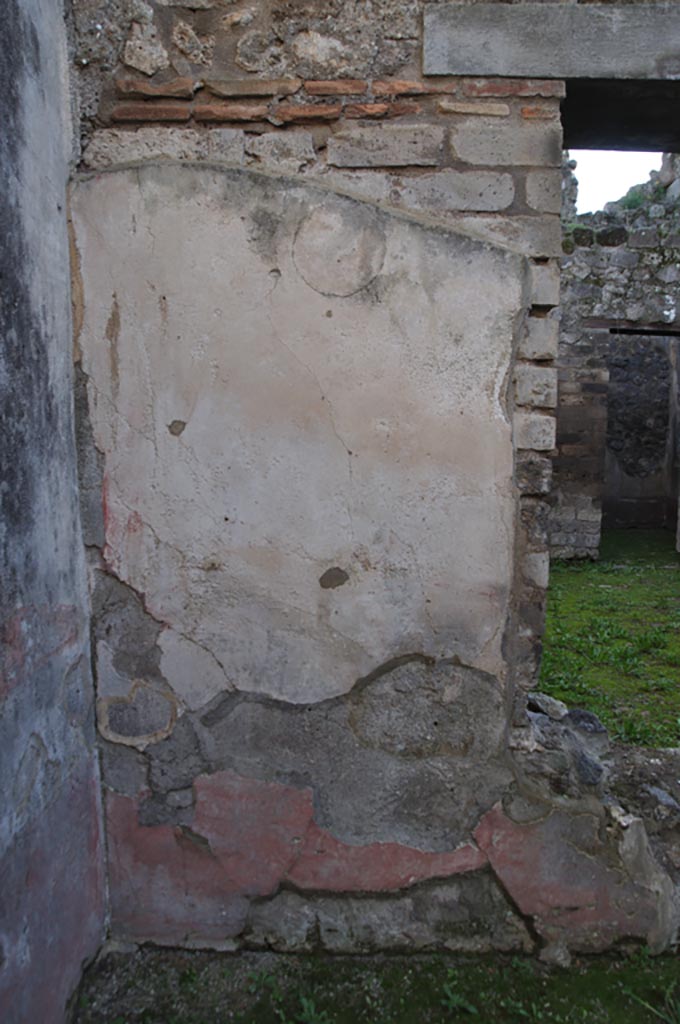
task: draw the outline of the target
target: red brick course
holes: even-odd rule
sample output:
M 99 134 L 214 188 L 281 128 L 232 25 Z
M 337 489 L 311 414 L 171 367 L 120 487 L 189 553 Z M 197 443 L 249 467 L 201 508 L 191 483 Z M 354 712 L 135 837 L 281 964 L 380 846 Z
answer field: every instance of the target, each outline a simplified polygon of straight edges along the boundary
M 391 117 L 419 113 L 422 109 L 420 105 L 414 102 L 402 101 L 400 102 L 379 102 L 350 104 L 344 108 L 344 115 L 349 118 L 373 118 L 386 116 Z
M 286 96 L 294 94 L 299 91 L 302 86 L 302 80 L 295 78 L 289 79 L 265 80 L 261 79 L 241 80 L 205 79 L 204 84 L 205 88 L 209 93 L 224 98 L 236 97 L 281 96 Z
M 342 115 L 343 107 L 341 103 L 334 104 L 281 104 L 276 109 L 275 115 L 278 120 L 288 123 L 298 121 L 304 122 L 316 120 L 335 120 Z
M 565 84 L 561 81 L 525 79 L 505 79 L 481 78 L 463 80 L 462 87 L 464 95 L 472 97 L 507 97 L 511 96 L 524 97 L 535 96 L 561 98 L 565 95 Z
M 458 88 L 457 82 L 437 82 L 429 81 L 425 82 L 395 79 L 393 80 L 375 80 L 372 85 L 372 91 L 375 96 L 423 95 L 454 94 Z
M 111 120 L 115 122 L 133 122 L 137 121 L 150 122 L 171 122 L 188 121 L 191 115 L 191 107 L 190 103 L 154 101 L 137 101 L 117 104 L 111 111 Z
M 189 99 L 193 97 L 195 87 L 194 80 L 188 77 L 179 77 L 164 83 L 156 83 L 143 79 L 127 77 L 115 79 L 115 87 L 117 95 L 124 98 L 178 98 Z
M 238 121 L 259 121 L 269 118 L 269 107 L 266 103 L 224 102 L 216 100 L 211 102 L 197 102 L 194 107 L 194 116 L 197 121 L 223 122 Z
M 315 81 L 306 81 L 304 87 L 308 95 L 313 96 L 344 96 L 361 95 L 367 91 L 368 85 L 366 81 L 350 79 L 335 80 L 323 81 L 319 80 Z

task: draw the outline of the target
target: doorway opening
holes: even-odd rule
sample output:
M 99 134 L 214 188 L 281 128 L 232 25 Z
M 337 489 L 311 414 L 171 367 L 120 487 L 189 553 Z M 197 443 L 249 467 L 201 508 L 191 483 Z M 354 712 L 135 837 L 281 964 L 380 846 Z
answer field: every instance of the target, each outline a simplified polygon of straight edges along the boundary
M 578 162 L 564 154 L 562 296 L 558 370 L 557 449 L 554 470 L 551 552 L 554 558 L 598 558 L 602 528 L 645 528 L 676 530 L 678 497 L 678 346 L 680 342 L 680 157 L 647 153 L 649 162 L 660 161 L 647 180 L 636 185 L 595 213 L 576 214 Z
M 667 153 L 649 176 L 593 212 L 576 212 L 578 165 L 567 152 L 564 167 L 562 298 L 558 370 L 557 451 L 555 456 L 550 539 L 552 561 L 543 662 L 539 687 L 553 697 L 589 709 L 599 716 L 614 739 L 655 748 L 680 745 L 680 557 L 677 552 L 680 357 L 680 157 Z

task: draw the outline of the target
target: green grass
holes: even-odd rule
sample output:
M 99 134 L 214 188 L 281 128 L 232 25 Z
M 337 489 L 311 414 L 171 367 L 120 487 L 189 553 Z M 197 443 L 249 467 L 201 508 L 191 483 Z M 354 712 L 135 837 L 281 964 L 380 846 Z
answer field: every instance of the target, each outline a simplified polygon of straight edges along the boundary
M 658 530 L 620 530 L 603 534 L 600 562 L 555 562 L 551 568 L 544 652 L 539 688 L 573 706 L 584 707 L 598 714 L 614 739 L 646 746 L 665 747 L 680 745 L 680 556 L 675 552 L 673 534 Z
M 675 957 L 651 959 L 642 949 L 630 956 L 589 958 L 566 970 L 550 968 L 525 957 L 460 957 L 437 955 L 350 957 L 247 955 L 234 956 L 174 951 L 144 950 L 135 956 L 106 958 L 89 971 L 81 993 L 77 1024 L 284 1024 L 447 1024 L 453 1022 L 492 1024 L 645 1024 L 656 1021 L 677 1024 L 680 1019 L 680 965 Z

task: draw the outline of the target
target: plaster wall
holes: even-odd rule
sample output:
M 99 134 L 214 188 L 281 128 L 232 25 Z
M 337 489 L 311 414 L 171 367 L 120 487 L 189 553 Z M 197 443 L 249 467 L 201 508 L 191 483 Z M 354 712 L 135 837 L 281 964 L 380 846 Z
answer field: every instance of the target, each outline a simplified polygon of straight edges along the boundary
M 85 961 L 97 951 L 104 929 L 101 816 L 89 651 L 88 602 L 78 506 L 72 397 L 70 283 L 66 204 L 70 136 L 65 33 L 61 5 L 51 0 L 8 0 L 3 9 L 3 45 L 0 51 L 0 102 L 2 106 L 0 221 L 3 243 L 2 300 L 0 307 L 0 415 L 2 426 L 0 505 L 0 781 L 3 797 L 0 812 L 0 1017 L 7 1022 L 60 1022 Z
M 504 755 L 510 689 L 504 644 L 510 619 L 517 507 L 508 383 L 526 282 L 526 265 L 520 256 L 300 182 L 237 171 L 170 166 L 116 171 L 77 182 L 72 207 L 82 279 L 84 314 L 79 343 L 88 389 L 93 445 L 103 455 L 104 545 L 94 570 L 95 594 L 105 595 L 113 579 L 144 602 L 137 614 L 153 631 L 154 673 L 147 672 L 119 630 L 102 628 L 97 648 L 98 715 L 101 733 L 111 745 L 147 753 L 152 783 L 109 801 L 114 843 L 122 842 L 120 810 L 141 802 L 142 822 L 157 829 L 201 814 L 189 787 L 202 785 L 182 761 L 197 744 L 195 774 L 209 786 L 298 783 L 286 798 L 296 804 L 309 789 L 315 793 L 314 827 L 327 828 L 337 844 L 399 844 L 429 872 L 442 854 L 454 864 L 482 810 L 495 802 L 508 778 Z M 237 892 L 240 910 L 223 935 L 234 938 L 245 925 L 244 892 Z M 489 303 L 481 316 L 473 297 L 483 278 Z M 188 791 L 189 808 L 175 807 L 176 789 Z M 157 756 L 163 749 L 167 770 L 160 779 Z M 465 779 L 475 764 L 475 795 Z
M 92 64 L 83 64 L 84 159 L 72 191 L 79 453 L 85 539 L 90 559 L 99 728 L 106 804 L 113 937 L 194 946 L 354 952 L 375 949 L 535 949 L 565 963 L 570 949 L 599 950 L 626 936 L 667 947 L 677 927 L 670 878 L 656 861 L 642 824 L 607 800 L 603 729 L 585 714 L 528 709 L 525 691 L 536 681 L 548 570 L 549 454 L 555 443 L 557 325 L 562 81 L 421 75 L 419 5 L 263 4 L 232 13 L 208 0 L 199 7 L 165 3 L 129 5 L 87 37 L 90 4 L 76 4 L 76 53 L 92 42 Z

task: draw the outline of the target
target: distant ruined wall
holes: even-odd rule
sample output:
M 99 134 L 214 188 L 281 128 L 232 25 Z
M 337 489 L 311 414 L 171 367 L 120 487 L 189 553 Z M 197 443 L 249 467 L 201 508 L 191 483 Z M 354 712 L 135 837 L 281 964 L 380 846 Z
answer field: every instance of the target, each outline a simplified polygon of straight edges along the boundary
M 73 3 L 74 52 L 81 86 L 82 163 L 72 185 L 79 456 L 85 543 L 88 547 L 113 938 L 174 945 L 312 951 L 518 949 L 566 963 L 570 950 L 599 950 L 628 937 L 665 949 L 676 931 L 671 876 L 658 865 L 641 822 L 607 801 L 602 729 L 584 713 L 547 715 L 526 706 L 538 669 L 548 571 L 549 453 L 554 449 L 560 246 L 561 81 L 421 75 L 421 4 L 175 2 L 100 4 Z
M 662 171 L 648 184 L 636 187 L 622 201 L 608 204 L 604 212 L 565 219 L 560 342 L 558 365 L 559 385 L 558 426 L 553 485 L 555 503 L 551 517 L 551 551 L 557 557 L 595 557 L 599 546 L 603 498 L 609 494 L 605 511 L 609 525 L 668 525 L 675 517 L 677 461 L 676 442 L 677 342 L 671 337 L 634 331 L 677 330 L 680 313 L 680 185 L 676 158 L 667 156 Z
M 72 397 L 70 287 L 66 200 L 70 140 L 65 36 L 61 5 L 51 0 L 8 0 L 3 7 L 3 46 L 0 52 L 0 104 L 2 108 L 0 226 L 3 241 L 2 300 L 0 304 L 0 418 L 2 433 L 0 488 L 0 784 L 0 1019 L 9 1024 L 61 1022 L 85 961 L 96 953 L 104 932 L 103 869 L 99 781 L 95 743 L 87 593 L 78 509 Z

